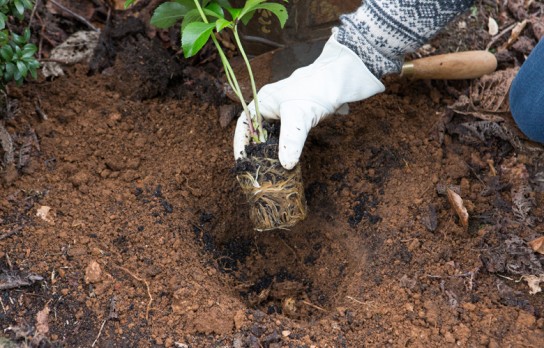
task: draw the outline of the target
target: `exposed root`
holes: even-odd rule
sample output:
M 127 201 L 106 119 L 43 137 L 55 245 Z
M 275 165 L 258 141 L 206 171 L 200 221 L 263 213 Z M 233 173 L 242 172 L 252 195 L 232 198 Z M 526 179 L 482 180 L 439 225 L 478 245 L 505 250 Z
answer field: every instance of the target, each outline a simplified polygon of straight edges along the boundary
M 277 229 L 286 229 L 305 219 L 307 211 L 306 201 L 304 195 L 304 189 L 301 177 L 300 164 L 290 171 L 285 170 L 277 159 L 265 158 L 254 158 L 250 158 L 251 164 L 257 169 L 253 172 L 242 172 L 237 175 L 237 178 L 250 206 L 250 217 L 256 230 L 263 231 Z
M 114 265 L 116 267 L 122 270 L 127 273 L 135 279 L 139 281 L 144 283 L 146 286 L 147 292 L 149 297 L 149 301 L 146 308 L 146 319 L 147 321 L 149 317 L 149 313 L 153 299 L 152 295 L 151 295 L 149 283 L 144 279 L 139 277 L 134 274 L 129 270 L 121 266 Z
M 291 247 L 280 235 L 280 239 L 283 243 L 293 254 L 298 262 L 302 265 L 303 263 L 302 261 L 293 247 Z
M 301 303 L 302 303 L 313 308 L 323 312 L 327 312 L 327 310 L 312 303 L 304 300 L 302 300 Z
M 102 333 L 104 327 L 107 321 L 107 320 L 108 319 L 104 320 L 99 330 L 98 334 L 96 338 L 92 344 L 91 347 L 94 347 L 98 341 Z

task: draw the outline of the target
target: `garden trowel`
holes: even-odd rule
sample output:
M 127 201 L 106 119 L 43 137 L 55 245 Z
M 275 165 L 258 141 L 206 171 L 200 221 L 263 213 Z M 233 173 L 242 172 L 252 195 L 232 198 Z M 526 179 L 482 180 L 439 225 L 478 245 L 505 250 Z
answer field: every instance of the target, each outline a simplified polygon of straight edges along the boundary
M 497 61 L 494 55 L 487 51 L 467 51 L 461 52 L 431 56 L 406 62 L 403 66 L 401 76 L 416 79 L 432 79 L 455 80 L 477 78 L 495 71 L 497 65 Z M 250 59 L 258 90 L 264 85 L 278 81 L 287 77 L 298 68 L 311 64 L 320 54 L 326 41 L 322 40 L 308 42 L 297 43 L 270 51 Z M 239 80 L 240 86 L 247 102 L 252 99 L 250 82 L 243 62 L 239 61 L 232 65 Z M 227 96 L 234 100 L 238 100 L 232 91 L 227 90 Z

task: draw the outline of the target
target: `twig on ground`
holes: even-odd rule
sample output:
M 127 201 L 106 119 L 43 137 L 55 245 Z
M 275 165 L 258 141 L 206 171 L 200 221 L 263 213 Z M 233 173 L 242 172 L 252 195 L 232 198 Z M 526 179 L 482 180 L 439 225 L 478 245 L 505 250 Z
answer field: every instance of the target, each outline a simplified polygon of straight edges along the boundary
M 7 312 L 4 304 L 1 298 L 0 299 L 0 303 L 2 307 L 4 314 L 8 313 Z
M 114 266 L 124 271 L 137 280 L 144 283 L 146 285 L 147 291 L 149 297 L 149 301 L 146 308 L 146 320 L 148 320 L 150 308 L 153 301 L 153 298 L 150 291 L 150 287 L 148 282 L 144 279 L 139 277 L 134 274 L 129 270 L 121 266 Z
M 31 28 L 32 22 L 38 6 L 40 1 L 41 0 L 36 0 L 30 16 L 28 26 L 29 30 Z
M 107 321 L 107 319 L 105 319 L 102 324 L 100 328 L 99 332 L 96 338 L 92 344 L 91 347 L 94 347 L 101 335 L 103 329 Z
M 65 11 L 77 19 L 81 22 L 86 25 L 94 31 L 99 31 L 95 26 L 83 17 L 79 15 L 71 10 L 60 4 L 55 0 L 50 0 L 51 4 L 52 3 L 61 9 Z
M 11 260 L 8 253 L 6 252 L 5 256 L 6 260 L 6 262 L 10 270 L 13 270 L 13 266 L 11 262 Z
M 301 300 L 301 302 L 309 306 L 321 311 L 326 312 L 327 312 L 327 310 L 312 303 L 304 300 Z
M 183 178 L 185 179 L 186 183 L 185 182 L 186 187 L 190 189 L 192 194 L 194 194 L 196 190 L 192 187 L 189 184 L 189 180 L 187 176 L 182 174 Z
M 0 290 L 6 290 L 13 289 L 26 286 L 31 286 L 37 281 L 43 280 L 43 277 L 33 274 L 22 276 L 18 274 L 13 274 L 13 272 L 3 273 L 0 282 Z
M 515 22 L 507 27 L 499 33 L 493 37 L 486 47 L 486 50 L 489 50 L 502 36 L 510 31 L 515 27 L 517 23 Z
M 39 14 L 40 13 L 36 13 L 36 17 L 37 17 L 40 23 L 41 27 L 39 38 L 38 47 L 38 51 L 36 55 L 38 59 L 41 59 L 42 55 L 43 43 L 44 39 L 50 42 L 50 38 L 44 37 L 45 35 L 46 27 L 43 20 Z
M 0 240 L 2 240 L 8 238 L 17 233 L 21 231 L 21 229 L 17 229 L 13 230 L 4 234 L 0 235 Z
M 365 303 L 351 296 L 347 296 L 345 297 L 353 301 L 362 305 L 365 305 Z
M 36 112 L 39 116 L 41 120 L 48 120 L 48 116 L 43 111 L 40 106 L 40 103 L 39 98 L 38 100 L 35 104 L 35 110 Z
M 477 268 L 472 271 L 467 272 L 460 274 L 450 275 L 444 276 L 427 274 L 425 276 L 432 279 L 455 278 L 468 278 L 466 286 L 467 290 L 472 290 L 474 285 L 474 279 L 479 270 L 478 266 Z
M 511 281 L 515 281 L 516 280 L 510 277 L 499 274 L 496 274 L 497 276 Z
M 302 260 L 299 257 L 295 250 L 289 245 L 287 243 L 282 237 L 280 234 L 280 239 L 283 243 L 294 255 L 297 261 L 301 264 L 303 264 Z

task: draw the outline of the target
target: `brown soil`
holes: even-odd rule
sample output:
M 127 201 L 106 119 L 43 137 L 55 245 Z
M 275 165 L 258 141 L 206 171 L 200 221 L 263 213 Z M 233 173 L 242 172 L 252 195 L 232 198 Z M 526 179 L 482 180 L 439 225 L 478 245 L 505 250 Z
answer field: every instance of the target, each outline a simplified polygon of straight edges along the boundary
M 503 139 L 489 137 L 477 144 L 464 141 L 455 131 L 445 131 L 443 144 L 436 137 L 445 107 L 455 100 L 446 84 L 388 79 L 388 93 L 352 105 L 350 116 L 327 119 L 311 133 L 301 160 L 309 208 L 308 219 L 289 231 L 254 233 L 235 177 L 231 144 L 234 126 L 220 127 L 217 99 L 191 94 L 192 84 L 165 84 L 163 91 L 142 90 L 138 70 L 127 63 L 127 53 L 110 68 L 89 77 L 87 66 L 76 66 L 64 77 L 50 82 L 42 81 L 11 90 L 11 96 L 19 100 L 20 115 L 7 123 L 7 130 L 23 144 L 33 132 L 38 140 L 17 176 L 6 177 L 0 200 L 1 233 L 16 232 L 0 241 L 0 265 L 2 270 L 25 275 L 31 273 L 44 278 L 30 285 L 1 292 L 0 327 L 35 327 L 38 312 L 49 307 L 47 340 L 54 346 L 79 347 L 249 347 L 478 346 L 542 346 L 544 339 L 543 294 L 530 295 L 528 285 L 506 269 L 513 257 L 526 268 L 543 263 L 538 255 L 508 253 L 514 235 L 526 241 L 543 234 L 541 152 L 519 152 Z M 523 165 L 530 178 L 532 207 L 525 221 L 513 213 L 510 173 Z M 471 215 L 469 229 L 463 229 L 440 186 L 457 185 Z M 35 215 L 40 206 L 51 206 L 48 222 Z M 47 120 L 40 119 L 34 110 L 39 99 Z M 7 330 L 4 337 L 14 339 L 13 331 Z M 465 82 L 454 86 L 465 92 Z

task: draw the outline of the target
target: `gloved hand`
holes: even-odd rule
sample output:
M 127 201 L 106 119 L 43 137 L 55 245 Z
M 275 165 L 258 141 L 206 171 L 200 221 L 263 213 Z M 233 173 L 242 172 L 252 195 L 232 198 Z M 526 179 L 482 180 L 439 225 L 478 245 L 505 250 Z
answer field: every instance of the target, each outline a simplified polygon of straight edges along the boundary
M 362 100 L 384 91 L 385 87 L 367 68 L 358 56 L 352 51 L 331 37 L 325 45 L 321 54 L 312 65 L 297 69 L 289 78 L 265 86 L 258 92 L 259 110 L 264 118 L 270 120 L 281 120 L 281 128 L 279 142 L 279 159 L 282 166 L 288 170 L 292 169 L 298 162 L 306 139 L 310 129 L 318 124 L 321 120 L 330 115 L 347 103 Z M 249 141 L 249 133 L 246 115 L 242 113 L 238 120 L 234 138 L 234 149 L 235 159 L 246 157 L 245 148 Z M 253 101 L 249 106 L 249 110 L 254 113 L 255 109 Z

